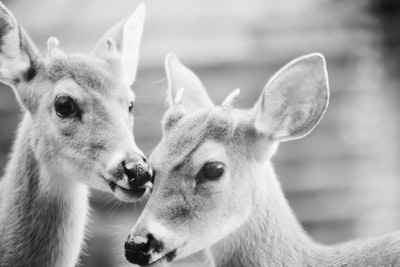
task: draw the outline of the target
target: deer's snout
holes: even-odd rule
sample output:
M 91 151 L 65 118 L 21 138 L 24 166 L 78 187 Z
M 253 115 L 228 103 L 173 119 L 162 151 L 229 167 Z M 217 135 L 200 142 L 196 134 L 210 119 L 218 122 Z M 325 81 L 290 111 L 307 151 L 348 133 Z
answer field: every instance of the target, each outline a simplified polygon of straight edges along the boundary
M 145 236 L 129 236 L 125 244 L 125 254 L 126 258 L 129 262 L 143 266 L 149 265 L 154 257 L 154 255 L 162 251 L 164 246 L 162 242 L 153 237 L 150 233 Z
M 116 197 L 123 201 L 129 202 L 138 200 L 153 188 L 153 172 L 145 157 L 140 153 L 129 153 L 122 157 L 114 156 L 108 164 L 107 170 L 108 174 L 106 179 L 112 191 Z
M 132 230 L 125 243 L 125 254 L 126 258 L 129 262 L 143 266 L 151 265 L 156 263 L 160 264 L 166 264 L 176 259 L 181 251 L 185 243 L 182 238 L 181 238 L 164 226 L 155 220 L 149 220 L 141 218 Z
M 127 260 L 131 263 L 136 264 L 143 266 L 151 264 L 157 254 L 161 253 L 164 249 L 164 245 L 162 241 L 158 240 L 151 234 L 147 234 L 146 236 L 134 236 L 130 235 L 125 243 L 125 256 Z
M 152 183 L 152 170 L 148 163 L 146 157 L 140 154 L 133 155 L 128 155 L 119 159 L 109 163 L 108 171 L 111 179 L 117 185 L 125 189 L 138 188 L 144 187 L 147 183 Z
M 136 188 L 143 187 L 146 183 L 151 182 L 152 184 L 152 172 L 151 168 L 147 162 L 146 158 L 143 155 L 139 160 L 136 158 L 128 158 L 124 160 L 119 164 L 121 164 L 120 168 L 122 168 L 123 172 L 125 175 L 130 188 Z

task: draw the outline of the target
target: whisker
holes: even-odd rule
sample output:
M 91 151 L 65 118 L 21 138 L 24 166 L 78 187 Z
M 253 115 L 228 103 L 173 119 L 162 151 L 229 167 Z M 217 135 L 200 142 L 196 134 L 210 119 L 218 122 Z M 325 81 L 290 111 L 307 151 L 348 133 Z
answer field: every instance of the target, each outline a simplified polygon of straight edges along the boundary
M 97 208 L 98 210 L 102 210 L 106 208 L 108 209 L 110 207 L 108 206 L 112 204 L 116 201 L 115 200 L 114 198 L 110 198 L 108 199 Z
M 142 87 L 134 90 L 135 92 L 139 92 L 145 89 L 147 89 L 151 87 L 167 80 L 166 78 L 162 78 L 162 79 L 157 80 L 153 82 L 148 85 Z
M 136 96 L 136 99 L 142 101 L 143 99 L 147 99 L 160 98 L 160 99 L 164 98 L 164 94 L 162 93 L 157 93 L 159 94 L 146 95 L 140 96 Z
M 111 208 L 110 216 L 112 216 L 116 214 L 119 208 L 122 204 L 122 203 L 117 201 L 112 209 Z
M 208 263 L 206 262 L 201 262 L 192 255 L 190 255 L 189 258 L 196 263 L 201 266 L 203 266 L 203 265 L 207 267 L 209 266 L 205 265 Z

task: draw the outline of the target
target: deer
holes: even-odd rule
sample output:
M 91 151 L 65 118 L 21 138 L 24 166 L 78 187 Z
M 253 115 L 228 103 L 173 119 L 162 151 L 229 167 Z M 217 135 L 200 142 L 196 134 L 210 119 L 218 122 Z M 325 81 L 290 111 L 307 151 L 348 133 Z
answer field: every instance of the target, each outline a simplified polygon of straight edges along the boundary
M 0 267 L 30 266 L 35 267 L 69 267 L 76 266 L 84 239 L 89 207 L 88 200 L 90 188 L 110 193 L 118 199 L 127 202 L 137 201 L 150 192 L 152 186 L 151 169 L 144 154 L 137 146 L 133 135 L 135 94 L 130 88 L 136 78 L 145 14 L 145 7 L 142 3 L 130 16 L 113 26 L 100 39 L 89 54 L 67 53 L 60 48 L 58 39 L 52 36 L 47 43 L 47 53 L 41 54 L 34 43 L 9 10 L 0 2 L 0 81 L 13 89 L 22 111 L 22 117 L 0 187 Z
M 320 244 L 307 234 L 295 216 L 286 199 L 271 162 L 280 142 L 302 138 L 312 131 L 321 119 L 327 108 L 329 100 L 329 86 L 325 59 L 321 53 L 313 53 L 295 59 L 278 71 L 265 86 L 257 102 L 249 109 L 239 109 L 236 104 L 240 91 L 236 88 L 219 106 L 213 103 L 199 78 L 173 54 L 167 55 L 165 65 L 168 83 L 167 98 L 168 107 L 162 121 L 163 138 L 151 154 L 149 160 L 154 172 L 154 188 L 147 204 L 125 242 L 125 256 L 129 262 L 143 266 L 165 266 L 176 260 L 198 253 L 206 260 L 207 266 L 230 267 L 313 267 L 400 266 L 400 233 L 396 232 L 376 237 L 364 238 L 330 246 Z

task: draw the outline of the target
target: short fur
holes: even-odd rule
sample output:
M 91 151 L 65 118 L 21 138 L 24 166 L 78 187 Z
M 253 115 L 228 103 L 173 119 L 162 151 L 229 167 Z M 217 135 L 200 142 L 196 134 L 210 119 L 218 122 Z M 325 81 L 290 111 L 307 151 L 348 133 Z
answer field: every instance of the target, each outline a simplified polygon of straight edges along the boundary
M 0 184 L 0 267 L 71 267 L 76 266 L 83 241 L 88 211 L 88 187 L 96 188 L 113 194 L 118 198 L 125 201 L 136 201 L 149 189 L 132 187 L 127 181 L 127 177 L 122 168 L 126 168 L 125 163 L 148 165 L 143 163 L 145 157 L 135 144 L 132 130 L 134 119 L 130 107 L 135 99 L 130 87 L 135 78 L 144 17 L 144 5 L 126 21 L 119 23 L 101 39 L 90 55 L 67 55 L 58 48 L 58 39 L 50 38 L 48 42 L 48 52 L 46 56 L 40 55 L 33 43 L 18 24 L 10 12 L 0 1 L 0 81 L 12 87 L 23 111 L 23 116 L 6 170 Z M 66 116 L 58 114 L 55 103 L 60 96 L 66 96 L 73 100 L 76 113 Z M 123 58 L 132 56 L 128 61 Z
M 5 175 L 1 184 L 2 193 L 0 197 L 0 266 L 38 266 L 51 266 L 70 267 L 75 265 L 83 241 L 84 231 L 88 209 L 88 192 L 85 186 L 71 180 L 63 190 L 59 190 L 57 183 L 59 179 L 67 179 L 63 177 L 52 177 L 54 184 L 44 186 L 40 181 L 41 172 L 38 160 L 35 156 L 30 144 L 31 126 L 29 115 L 26 115 L 21 125 Z
M 182 85 L 181 77 L 191 92 L 183 98 L 183 109 L 170 100 L 170 107 L 164 118 L 164 137 L 152 153 L 150 160 L 156 172 L 154 190 L 141 216 L 128 237 L 127 244 L 135 245 L 135 240 L 146 240 L 150 235 L 149 250 L 140 253 L 142 263 L 146 255 L 151 266 L 164 265 L 176 258 L 180 258 L 199 252 L 209 256 L 214 265 L 220 267 L 345 267 L 389 267 L 400 266 L 400 232 L 358 240 L 332 246 L 324 246 L 313 241 L 305 232 L 290 208 L 271 164 L 271 159 L 281 141 L 296 139 L 307 135 L 316 125 L 326 110 L 329 95 L 325 61 L 321 54 L 312 54 L 293 61 L 280 70 L 268 83 L 259 100 L 251 110 L 241 110 L 224 105 L 220 107 L 214 106 L 195 74 L 182 65 L 174 55 L 169 55 L 166 60 L 167 76 L 171 78 L 168 99 L 173 99 Z M 208 180 L 203 177 L 202 168 L 209 162 L 219 162 L 225 165 L 224 175 L 215 180 Z M 126 249 L 128 260 L 135 262 L 137 250 Z M 152 250 L 151 243 L 162 244 L 163 250 Z M 223 103 L 231 103 L 230 97 Z

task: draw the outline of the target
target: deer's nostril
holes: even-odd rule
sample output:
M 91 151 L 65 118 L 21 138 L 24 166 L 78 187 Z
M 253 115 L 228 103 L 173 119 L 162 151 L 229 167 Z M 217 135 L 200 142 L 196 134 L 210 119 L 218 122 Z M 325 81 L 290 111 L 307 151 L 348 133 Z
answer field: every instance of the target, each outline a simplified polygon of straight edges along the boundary
M 132 187 L 139 187 L 144 186 L 147 182 L 151 182 L 152 178 L 148 164 L 144 163 L 140 163 L 128 165 L 123 163 L 124 171 L 128 178 L 129 185 Z
M 148 234 L 147 236 L 148 240 L 149 251 L 150 250 L 153 252 L 158 253 L 162 252 L 164 248 L 163 243 L 155 238 L 154 237 L 152 234 Z
M 157 241 L 150 233 L 145 237 L 139 236 L 129 237 L 125 244 L 125 255 L 128 261 L 134 264 L 143 265 L 148 265 L 150 261 L 151 255 L 154 252 L 160 252 L 163 246 L 162 246 L 161 242 Z
M 137 264 L 141 266 L 148 265 L 150 261 L 150 255 L 148 254 L 148 250 L 146 250 L 146 243 L 138 243 L 127 241 L 125 244 L 125 256 L 128 261 L 134 264 Z

